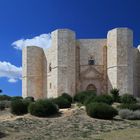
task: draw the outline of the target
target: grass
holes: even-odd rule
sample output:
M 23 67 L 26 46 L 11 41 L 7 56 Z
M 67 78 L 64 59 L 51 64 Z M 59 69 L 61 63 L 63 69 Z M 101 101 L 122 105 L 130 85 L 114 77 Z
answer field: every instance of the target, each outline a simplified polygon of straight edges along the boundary
M 140 140 L 140 129 L 136 128 L 129 128 L 131 129 L 127 129 L 121 130 L 113 131 L 106 133 L 100 134 L 100 136 L 96 136 L 98 137 L 95 139 L 110 140 Z

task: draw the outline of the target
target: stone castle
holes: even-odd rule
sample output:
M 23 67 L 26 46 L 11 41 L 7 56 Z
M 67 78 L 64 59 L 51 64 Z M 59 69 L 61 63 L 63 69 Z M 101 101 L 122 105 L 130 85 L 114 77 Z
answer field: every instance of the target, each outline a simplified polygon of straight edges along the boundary
M 113 88 L 117 88 L 120 90 L 120 94 L 128 93 L 136 96 L 140 96 L 140 48 L 133 48 L 133 33 L 131 29 L 125 28 L 116 28 L 109 31 L 106 39 L 77 39 L 74 31 L 67 29 L 60 29 L 56 30 L 51 33 L 51 45 L 49 48 L 45 49 L 35 46 L 31 46 L 23 48 L 23 70 L 22 93 L 23 97 L 30 96 L 36 97 L 34 99 L 43 98 L 56 97 L 61 95 L 63 92 L 70 94 L 72 97 L 76 93 L 80 91 L 93 90 L 100 94 L 108 93 L 109 90 Z

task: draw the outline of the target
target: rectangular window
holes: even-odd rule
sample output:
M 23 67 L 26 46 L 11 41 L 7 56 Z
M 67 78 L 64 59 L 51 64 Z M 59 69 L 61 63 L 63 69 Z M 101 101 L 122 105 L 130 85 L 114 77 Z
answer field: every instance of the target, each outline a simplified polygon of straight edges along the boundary
M 89 60 L 88 63 L 90 65 L 95 65 L 95 60 Z

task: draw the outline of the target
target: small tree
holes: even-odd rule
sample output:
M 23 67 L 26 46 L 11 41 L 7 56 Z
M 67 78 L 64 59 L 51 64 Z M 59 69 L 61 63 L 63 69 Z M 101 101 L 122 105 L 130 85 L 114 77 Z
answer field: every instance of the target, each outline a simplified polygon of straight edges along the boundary
M 0 94 L 3 92 L 0 88 Z
M 114 88 L 110 90 L 110 92 L 112 95 L 114 102 L 119 102 L 120 99 L 119 94 L 119 89 L 115 88 Z

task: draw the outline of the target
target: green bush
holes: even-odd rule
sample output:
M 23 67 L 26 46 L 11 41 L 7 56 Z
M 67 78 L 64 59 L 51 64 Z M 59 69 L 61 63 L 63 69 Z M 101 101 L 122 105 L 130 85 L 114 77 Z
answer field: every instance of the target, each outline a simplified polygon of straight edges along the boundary
M 88 115 L 95 118 L 104 119 L 113 119 L 113 117 L 115 117 L 118 113 L 116 109 L 115 109 L 111 106 L 107 104 L 103 103 L 99 103 L 95 102 L 97 103 L 91 103 L 86 106 L 86 111 Z
M 30 105 L 33 101 L 28 100 L 24 99 L 23 99 L 23 102 L 26 106 L 28 111 L 29 104 Z
M 94 94 L 90 96 L 85 99 L 84 104 L 85 106 L 90 103 L 93 102 L 96 96 L 95 94 Z
M 53 115 L 58 113 L 58 110 L 57 106 L 50 100 L 47 99 L 43 100 L 37 100 L 36 102 L 32 102 L 29 106 L 28 111 L 29 109 L 30 114 L 36 116 L 41 117 L 45 117 Z
M 0 101 L 6 100 L 10 101 L 8 100 L 11 100 L 11 97 L 7 95 L 0 95 Z
M 65 93 L 64 92 L 61 96 L 66 99 L 71 103 L 72 103 L 72 98 L 69 94 Z
M 128 109 L 123 109 L 119 111 L 119 115 L 122 119 L 135 120 L 140 120 L 140 110 L 133 111 Z
M 71 102 L 70 102 L 65 98 L 61 96 L 58 97 L 54 99 L 53 98 L 53 102 L 57 105 L 59 105 L 57 106 L 61 109 L 66 108 L 70 108 L 71 106 Z
M 122 104 L 118 106 L 118 108 L 123 109 L 127 109 L 135 111 L 136 110 L 140 110 L 140 105 L 138 104 Z
M 111 105 L 113 102 L 113 98 L 109 95 L 105 94 L 107 95 L 100 95 L 95 97 L 92 101 L 95 102 L 100 102 L 105 103 Z
M 133 104 L 137 102 L 136 98 L 132 95 L 126 94 L 125 94 L 121 96 L 121 102 L 124 104 Z
M 0 100 L 0 104 L 3 104 L 5 108 L 10 108 L 11 104 L 11 101 L 5 100 L 1 101 Z
M 114 102 L 120 102 L 119 90 L 115 88 L 114 87 L 111 91 L 110 89 L 110 92 L 113 98 Z
M 12 97 L 11 98 L 12 102 L 14 100 L 19 100 L 24 98 L 20 96 L 14 96 Z
M 88 98 L 92 96 L 96 96 L 96 93 L 92 91 L 84 91 L 77 93 L 74 97 L 74 101 L 79 102 L 83 104 L 84 104 L 84 103 Z
M 30 96 L 29 96 L 24 99 L 28 101 L 34 102 L 34 97 Z
M 4 110 L 5 108 L 5 106 L 3 102 L 0 102 L 0 110 Z
M 29 113 L 28 112 L 28 106 L 25 102 L 25 101 L 20 99 L 18 100 L 17 98 L 15 101 L 14 99 L 11 103 L 11 113 L 17 115 L 21 115 Z

